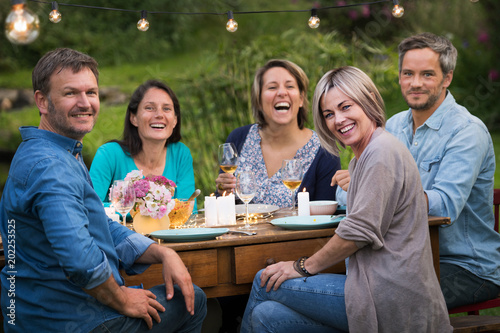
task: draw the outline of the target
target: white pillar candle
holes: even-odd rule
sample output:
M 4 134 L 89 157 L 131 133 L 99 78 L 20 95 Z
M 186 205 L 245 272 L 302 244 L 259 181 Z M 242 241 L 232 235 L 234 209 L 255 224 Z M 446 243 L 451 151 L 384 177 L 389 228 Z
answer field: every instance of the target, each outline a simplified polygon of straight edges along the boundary
M 309 198 L 309 193 L 305 191 L 305 187 L 303 192 L 299 192 L 297 197 L 298 199 L 298 216 L 308 216 L 310 215 Z
M 217 203 L 218 225 L 234 225 L 236 224 L 235 201 L 235 197 L 232 193 L 225 196 L 221 196 L 217 198 Z
M 116 212 L 114 208 L 110 207 L 106 207 L 104 208 L 107 216 L 114 221 L 121 222 L 120 217 Z
M 216 226 L 218 217 L 217 214 L 217 199 L 215 196 L 211 195 L 212 196 L 205 196 L 205 223 L 206 227 L 209 227 Z

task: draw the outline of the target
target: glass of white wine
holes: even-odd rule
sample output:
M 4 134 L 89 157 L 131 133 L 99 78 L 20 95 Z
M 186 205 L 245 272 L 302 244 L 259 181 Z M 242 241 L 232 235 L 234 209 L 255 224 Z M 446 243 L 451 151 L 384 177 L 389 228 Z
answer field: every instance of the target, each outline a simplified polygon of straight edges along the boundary
M 122 216 L 123 221 L 123 225 L 126 226 L 126 217 L 128 213 L 133 207 L 136 201 L 136 196 L 134 188 L 132 182 L 121 180 L 115 180 L 112 186 L 111 191 L 111 201 L 116 211 L 118 211 Z
M 248 206 L 249 202 L 253 199 L 257 192 L 258 186 L 256 182 L 255 174 L 251 170 L 246 170 L 238 173 L 236 181 L 236 192 L 241 201 L 245 203 L 246 212 L 245 221 L 245 225 L 238 228 L 240 229 L 247 230 L 252 230 L 256 228 L 250 226 L 249 221 L 249 215 Z
M 282 181 L 287 188 L 291 190 L 292 194 L 292 204 L 291 209 L 292 215 L 295 215 L 295 202 L 296 204 L 295 195 L 295 190 L 301 185 L 303 174 L 303 168 L 302 163 L 300 159 L 290 159 L 288 160 L 283 160 L 282 165 L 281 173 Z
M 237 168 L 237 164 L 238 154 L 235 145 L 232 143 L 226 143 L 219 145 L 218 154 L 218 158 L 220 167 L 225 173 L 234 174 Z

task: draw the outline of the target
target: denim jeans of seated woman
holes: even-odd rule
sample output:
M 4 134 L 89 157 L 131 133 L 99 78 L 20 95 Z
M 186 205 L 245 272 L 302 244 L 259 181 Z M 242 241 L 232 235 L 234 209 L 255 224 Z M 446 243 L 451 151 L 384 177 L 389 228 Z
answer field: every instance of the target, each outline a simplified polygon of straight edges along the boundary
M 104 322 L 95 328 L 91 333 L 130 332 L 142 332 L 146 333 L 163 332 L 167 333 L 174 332 L 193 333 L 201 332 L 203 321 L 206 315 L 206 297 L 203 291 L 198 287 L 194 285 L 195 295 L 195 314 L 192 316 L 187 312 L 183 294 L 178 286 L 174 285 L 174 297 L 167 302 L 166 295 L 165 285 L 159 285 L 149 289 L 157 296 L 156 300 L 165 307 L 165 312 L 158 312 L 162 321 L 158 324 L 153 318 L 153 328 L 149 330 L 146 322 L 142 319 L 123 316 Z
M 262 271 L 259 271 L 254 279 L 252 289 L 242 322 L 240 333 L 265 332 L 284 332 L 288 333 L 315 332 L 341 332 L 348 331 L 348 327 L 345 304 L 345 295 L 344 291 L 346 276 L 335 274 L 321 274 L 306 278 L 299 278 L 287 280 L 275 291 L 266 292 L 266 287 L 260 288 L 260 278 Z

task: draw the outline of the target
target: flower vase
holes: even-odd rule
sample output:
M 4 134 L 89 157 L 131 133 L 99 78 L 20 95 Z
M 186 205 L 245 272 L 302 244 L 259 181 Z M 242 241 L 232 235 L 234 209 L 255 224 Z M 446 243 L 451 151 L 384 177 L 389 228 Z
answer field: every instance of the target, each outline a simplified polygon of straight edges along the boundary
M 138 233 L 145 235 L 150 234 L 155 231 L 161 230 L 165 230 L 169 229 L 170 224 L 170 220 L 168 214 L 159 219 L 152 218 L 151 216 L 142 216 L 139 211 L 133 218 L 133 224 L 134 230 Z

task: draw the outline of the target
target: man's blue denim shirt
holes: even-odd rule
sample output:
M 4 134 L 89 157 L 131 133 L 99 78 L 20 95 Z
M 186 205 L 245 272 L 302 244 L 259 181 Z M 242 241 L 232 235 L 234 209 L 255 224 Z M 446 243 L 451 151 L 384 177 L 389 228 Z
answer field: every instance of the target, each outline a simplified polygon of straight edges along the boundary
M 1 302 L 5 325 L 13 332 L 88 332 L 103 322 L 119 316 L 116 311 L 100 303 L 83 291 L 98 286 L 107 280 L 112 274 L 119 285 L 125 284 L 118 270 L 123 267 L 129 274 L 140 273 L 146 269 L 148 265 L 134 265 L 135 260 L 151 245 L 152 241 L 107 218 L 102 203 L 94 190 L 86 167 L 81 157 L 82 143 L 49 131 L 41 130 L 35 127 L 20 127 L 23 140 L 14 157 L 0 203 L 0 228 L 6 256 L 6 265 L 1 274 L 2 289 Z M 13 317 L 15 325 L 9 324 Z
M 464 268 L 484 279 L 500 285 L 500 234 L 494 231 L 493 198 L 495 163 L 494 149 L 490 134 L 483 122 L 456 103 L 449 90 L 445 99 L 436 111 L 413 133 L 413 122 L 411 110 L 398 113 L 387 121 L 386 129 L 406 145 L 413 156 L 418 166 L 423 186 L 429 200 L 429 215 L 450 217 L 452 224 L 441 228 L 439 238 L 441 262 L 454 264 Z

